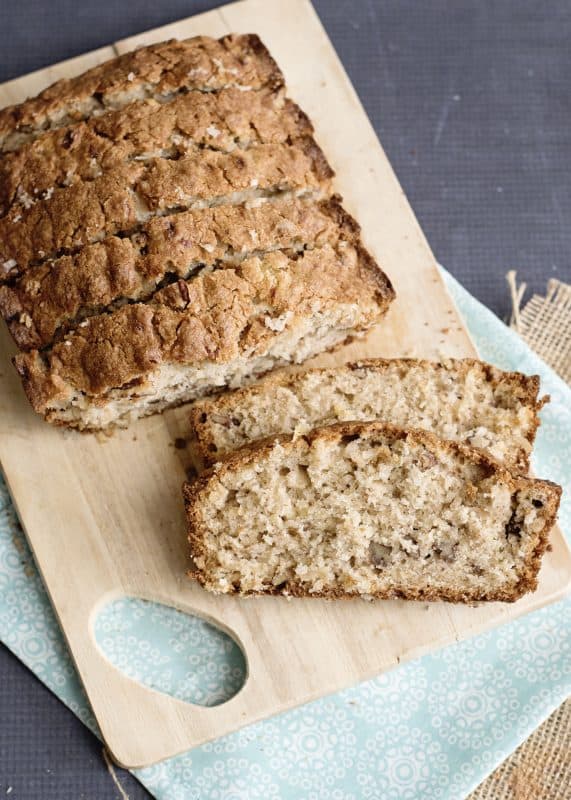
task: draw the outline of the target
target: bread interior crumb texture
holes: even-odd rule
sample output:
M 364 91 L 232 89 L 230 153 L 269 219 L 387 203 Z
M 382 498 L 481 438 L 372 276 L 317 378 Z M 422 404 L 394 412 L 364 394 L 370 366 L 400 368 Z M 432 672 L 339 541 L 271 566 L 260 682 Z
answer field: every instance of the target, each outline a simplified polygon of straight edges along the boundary
M 276 592 L 300 594 L 443 597 L 451 599 L 512 599 L 520 593 L 529 565 L 539 550 L 554 502 L 552 485 L 524 478 L 516 479 L 493 462 L 475 457 L 472 449 L 455 445 L 438 446 L 429 434 L 397 435 L 373 431 L 369 436 L 316 437 L 309 443 L 303 438 L 289 444 L 275 443 L 253 458 L 232 467 L 232 459 L 215 467 L 210 478 L 190 496 L 191 544 L 199 579 L 207 588 L 219 592 Z
M 538 420 L 538 380 L 518 373 L 506 373 L 475 360 L 448 360 L 441 364 L 435 362 L 397 359 L 368 361 L 330 369 L 316 369 L 290 376 L 272 376 L 249 389 L 198 403 L 193 414 L 193 424 L 203 447 L 205 459 L 212 462 L 245 444 L 280 433 L 290 433 L 336 422 L 381 419 L 397 427 L 426 429 L 445 439 L 462 441 L 484 450 L 507 466 L 526 471 Z

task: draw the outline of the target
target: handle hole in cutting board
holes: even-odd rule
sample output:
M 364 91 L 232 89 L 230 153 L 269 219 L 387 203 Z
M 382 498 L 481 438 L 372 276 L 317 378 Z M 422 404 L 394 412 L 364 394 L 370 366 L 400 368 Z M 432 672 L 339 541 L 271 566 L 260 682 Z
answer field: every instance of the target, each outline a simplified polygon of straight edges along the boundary
M 161 603 L 132 597 L 122 597 L 110 601 L 99 609 L 93 621 L 93 632 L 98 648 L 108 661 L 126 676 L 148 687 L 192 704 L 210 707 L 225 703 L 238 693 L 244 684 L 247 676 L 246 660 L 240 647 L 228 634 L 201 618 L 183 612 Z

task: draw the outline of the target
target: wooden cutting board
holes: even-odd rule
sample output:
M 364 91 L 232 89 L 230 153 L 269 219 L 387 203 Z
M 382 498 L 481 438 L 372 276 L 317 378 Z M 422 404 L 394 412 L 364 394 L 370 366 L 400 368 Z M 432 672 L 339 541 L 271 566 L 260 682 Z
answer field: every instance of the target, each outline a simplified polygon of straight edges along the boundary
M 185 577 L 186 545 L 181 491 L 189 454 L 174 447 L 174 438 L 189 436 L 185 408 L 140 422 L 106 440 L 57 430 L 44 423 L 31 411 L 9 359 L 14 349 L 3 326 L 0 344 L 0 457 L 15 503 L 106 743 L 119 764 L 131 767 L 148 765 L 253 722 L 357 682 L 435 648 L 499 624 L 562 597 L 570 583 L 571 559 L 559 529 L 552 534 L 553 550 L 545 556 L 537 592 L 513 605 L 494 604 L 469 607 L 423 603 L 262 599 L 247 600 L 212 596 Z M 476 352 L 438 273 L 433 256 L 348 79 L 308 0 L 246 0 L 127 40 L 0 86 L 0 105 L 19 102 L 60 77 L 69 76 L 143 43 L 202 34 L 219 36 L 231 31 L 259 33 L 286 74 L 290 94 L 314 120 L 318 139 L 338 174 L 337 185 L 349 209 L 362 224 L 365 241 L 394 282 L 398 296 L 385 321 L 364 341 L 315 362 L 327 365 L 369 356 L 473 356 Z M 199 615 L 231 634 L 242 647 L 249 667 L 245 687 L 227 703 L 213 708 L 196 707 L 145 687 L 122 675 L 99 651 L 93 637 L 93 620 L 102 605 L 123 594 L 159 601 Z

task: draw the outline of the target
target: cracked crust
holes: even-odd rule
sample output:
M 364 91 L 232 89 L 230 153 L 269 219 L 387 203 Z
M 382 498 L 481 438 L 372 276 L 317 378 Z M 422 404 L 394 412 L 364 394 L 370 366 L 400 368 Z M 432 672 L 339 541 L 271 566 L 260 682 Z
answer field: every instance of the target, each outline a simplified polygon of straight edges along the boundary
M 192 365 L 226 363 L 241 357 L 250 358 L 268 353 L 280 338 L 324 314 L 334 312 L 347 320 L 344 332 L 336 341 L 368 328 L 380 319 L 395 295 L 390 283 L 361 245 L 347 245 L 343 247 L 329 245 L 291 257 L 280 251 L 269 253 L 262 258 L 252 257 L 236 266 L 175 283 L 155 293 L 147 303 L 135 303 L 85 321 L 62 342 L 41 353 L 34 351 L 16 356 L 15 363 L 32 406 L 51 421 L 58 421 L 62 411 L 80 397 L 91 403 L 104 404 L 110 400 L 109 393 L 116 389 L 124 397 L 136 399 L 147 383 L 165 365 Z
M 128 238 L 110 237 L 101 242 L 84 247 L 76 254 L 30 268 L 13 286 L 0 286 L 0 311 L 20 349 L 43 348 L 82 320 L 126 300 L 141 300 L 150 296 L 162 280 L 189 277 L 191 273 L 205 267 L 225 268 L 253 255 L 278 249 L 299 250 L 332 244 L 341 239 L 357 242 L 359 234 L 358 224 L 341 208 L 338 196 L 317 203 L 299 198 L 266 202 L 256 208 L 228 206 L 190 211 L 170 216 L 151 219 L 140 231 Z
M 499 408 L 514 407 L 514 417 L 510 427 L 521 426 L 527 446 L 517 446 L 514 439 L 506 443 L 506 452 L 503 461 L 507 467 L 524 473 L 528 472 L 530 455 L 540 421 L 538 413 L 550 397 L 538 398 L 540 385 L 538 376 L 528 376 L 518 372 L 505 372 L 476 359 L 449 359 L 442 363 L 418 359 L 371 359 L 328 369 L 315 369 L 292 373 L 277 373 L 269 376 L 254 385 L 195 403 L 190 412 L 190 423 L 196 439 L 196 449 L 202 463 L 209 467 L 229 452 L 246 444 L 250 441 L 240 425 L 245 409 L 254 416 L 261 431 L 260 438 L 281 433 L 292 433 L 280 427 L 280 418 L 277 410 L 272 417 L 266 410 L 277 409 L 284 389 L 290 394 L 288 409 L 299 404 L 304 392 L 304 387 L 311 384 L 311 391 L 314 396 L 320 394 L 316 384 L 320 384 L 326 389 L 337 384 L 341 388 L 345 379 L 357 372 L 370 379 L 396 369 L 402 379 L 416 369 L 424 371 L 426 382 L 439 373 L 449 375 L 458 391 L 466 391 L 465 381 L 474 379 L 491 388 L 494 402 Z M 323 407 L 314 412 L 307 409 L 305 417 L 295 417 L 296 425 L 313 427 L 325 423 Z M 327 423 L 343 422 L 344 407 L 340 406 L 338 410 L 327 410 Z M 439 432 L 439 426 L 448 423 L 445 413 L 440 420 L 432 420 L 433 432 L 446 438 L 454 438 Z M 223 445 L 231 429 L 233 441 L 231 450 Z M 514 436 L 511 429 L 505 431 L 506 438 Z M 372 389 L 363 389 L 367 396 L 372 393 Z M 413 427 L 425 427 L 418 423 Z
M 255 34 L 238 35 L 233 34 L 217 39 L 201 36 L 182 41 L 173 40 L 144 47 L 110 60 L 74 78 L 61 80 L 48 87 L 36 97 L 17 105 L 0 110 L 0 150 L 15 150 L 20 144 L 39 132 L 103 113 L 108 109 L 122 108 L 136 100 L 151 98 L 167 99 L 175 92 L 194 90 L 210 92 L 233 86 L 256 90 L 264 88 L 275 90 L 283 86 L 283 75 L 265 47 Z
M 62 251 L 71 250 L 123 231 L 131 231 L 149 218 L 178 209 L 246 201 L 282 192 L 326 193 L 333 174 L 321 151 L 312 138 L 303 138 L 294 145 L 263 145 L 244 151 L 236 150 L 229 154 L 208 150 L 188 154 L 177 160 L 155 158 L 145 162 L 130 162 L 89 182 L 82 182 L 68 188 L 56 189 L 38 201 L 30 201 L 28 209 L 14 208 L 0 221 L 0 282 L 13 279 L 26 270 L 33 262 L 47 260 Z
M 484 471 L 487 477 L 508 488 L 512 497 L 512 508 L 517 509 L 519 493 L 541 498 L 543 526 L 535 535 L 533 547 L 513 587 L 494 591 L 471 591 L 454 587 L 438 590 L 415 586 L 400 586 L 394 590 L 366 592 L 367 596 L 377 599 L 399 599 L 467 603 L 486 601 L 514 602 L 524 594 L 535 590 L 542 557 L 548 545 L 549 533 L 556 520 L 561 494 L 561 487 L 551 482 L 513 474 L 485 453 L 461 443 L 442 440 L 427 431 L 399 429 L 381 422 L 349 422 L 318 428 L 303 436 L 280 435 L 242 448 L 226 457 L 193 481 L 184 484 L 183 489 L 188 525 L 188 537 L 192 562 L 207 555 L 204 541 L 209 522 L 204 513 L 210 493 L 223 483 L 226 476 L 248 472 L 263 464 L 264 460 L 277 448 L 284 457 L 290 453 L 301 454 L 309 449 L 335 444 L 346 438 L 373 439 L 382 437 L 419 444 L 438 460 L 447 455 L 463 460 Z M 362 595 L 333 587 L 327 590 L 314 592 L 298 581 L 287 581 L 278 587 L 268 587 L 262 591 L 241 592 L 239 584 L 228 586 L 226 593 L 257 595 L 263 594 L 334 599 L 346 599 Z M 215 591 L 216 577 L 196 567 L 188 574 L 207 589 Z M 511 520 L 506 525 L 506 536 L 510 524 Z
M 245 92 L 233 88 L 214 93 L 189 93 L 175 96 L 170 102 L 162 103 L 153 100 L 139 101 L 123 109 L 73 125 L 47 132 L 33 141 L 25 144 L 16 152 L 8 153 L 0 161 L 0 213 L 6 213 L 13 204 L 17 206 L 28 198 L 37 198 L 45 192 L 91 180 L 131 160 L 148 160 L 152 157 L 178 158 L 189 150 L 202 147 L 225 152 L 261 144 L 285 144 L 312 133 L 312 126 L 305 114 L 291 101 L 271 91 Z
M 0 203 L 6 212 L 0 219 L 0 309 L 22 353 L 14 359 L 32 406 L 50 421 L 84 430 L 98 430 L 192 400 L 228 385 L 238 386 L 282 364 L 299 363 L 368 330 L 382 315 L 395 295 L 390 283 L 361 244 L 359 227 L 331 195 L 332 169 L 313 138 L 311 121 L 285 94 L 283 76 L 257 35 L 228 35 L 219 40 L 204 37 L 152 45 L 114 59 L 71 80 L 60 81 L 29 101 L 0 111 Z

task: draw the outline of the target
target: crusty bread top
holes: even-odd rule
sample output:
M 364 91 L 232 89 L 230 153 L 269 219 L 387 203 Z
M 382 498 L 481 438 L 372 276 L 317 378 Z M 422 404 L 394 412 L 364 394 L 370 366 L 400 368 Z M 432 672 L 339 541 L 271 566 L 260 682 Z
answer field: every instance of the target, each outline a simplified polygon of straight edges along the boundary
M 530 542 L 532 547 L 510 585 L 493 591 L 475 593 L 465 587 L 452 585 L 435 589 L 429 586 L 402 585 L 395 591 L 366 591 L 373 596 L 431 600 L 444 599 L 454 602 L 467 602 L 479 599 L 513 601 L 526 592 L 536 588 L 541 558 L 547 546 L 549 533 L 556 519 L 562 488 L 552 483 L 513 474 L 485 453 L 461 443 L 442 440 L 427 431 L 402 429 L 378 422 L 348 422 L 315 429 L 304 435 L 281 435 L 237 450 L 183 487 L 189 527 L 189 540 L 193 561 L 201 565 L 191 574 L 204 585 L 217 591 L 241 591 L 238 568 L 237 577 L 238 585 L 234 587 L 230 581 L 225 589 L 218 583 L 216 574 L 211 574 L 209 564 L 216 570 L 223 560 L 229 575 L 232 571 L 232 554 L 223 551 L 223 543 L 218 544 L 217 536 L 211 536 L 209 545 L 205 539 L 210 534 L 213 509 L 225 511 L 228 496 L 240 504 L 240 480 L 246 494 L 260 485 L 265 465 L 273 459 L 272 475 L 278 480 L 275 463 L 283 464 L 284 473 L 293 472 L 290 457 L 301 466 L 302 477 L 306 474 L 308 453 L 312 453 L 313 482 L 320 486 L 319 475 L 337 462 L 331 452 L 338 445 L 349 447 L 357 440 L 379 450 L 372 462 L 382 473 L 383 465 L 394 463 L 390 443 L 402 442 L 419 448 L 417 468 L 419 475 L 442 463 L 450 470 L 460 466 L 465 472 L 466 495 L 474 500 L 477 494 L 476 484 L 485 480 L 488 492 L 495 486 L 500 486 L 511 494 L 512 516 L 506 525 L 505 538 L 513 536 L 516 545 L 520 538 L 515 517 L 520 497 L 525 497 L 526 505 L 533 506 L 533 516 L 542 522 L 534 529 Z M 267 510 L 258 496 L 256 507 L 279 519 L 268 533 L 267 548 L 272 549 L 279 526 L 298 525 L 305 530 L 303 521 L 288 517 L 288 493 L 272 491 Z M 356 591 L 340 586 L 314 591 L 305 583 L 288 578 L 278 586 L 264 586 L 264 593 L 336 598 L 354 595 Z M 233 535 L 238 545 L 242 541 L 249 554 L 247 534 L 261 534 L 261 540 L 266 541 L 265 533 L 247 525 Z M 323 536 L 311 537 L 311 553 L 316 555 Z M 359 453 L 348 456 L 356 466 L 360 464 Z M 395 498 L 392 502 L 398 505 L 398 483 L 394 486 Z M 294 484 L 301 493 L 304 480 L 300 478 L 301 484 Z M 351 528 L 351 517 L 343 521 Z M 364 494 L 375 489 L 371 483 Z M 256 556 L 255 562 L 260 563 L 261 556 Z M 481 502 L 486 505 L 485 492 Z M 385 485 L 381 477 L 379 486 Z
M 83 319 L 125 300 L 141 300 L 151 295 L 162 279 L 187 278 L 194 271 L 207 266 L 225 268 L 253 255 L 279 249 L 296 251 L 331 244 L 343 239 L 356 243 L 359 233 L 359 226 L 341 207 L 337 197 L 317 202 L 288 197 L 254 207 L 224 206 L 194 210 L 152 219 L 130 237 L 111 236 L 98 243 L 86 246 L 77 253 L 30 268 L 12 285 L 0 286 L 0 309 L 18 346 L 24 350 L 44 347 L 51 343 L 55 335 L 64 333 Z
M 173 40 L 144 47 L 110 60 L 74 78 L 57 81 L 34 98 L 23 103 L 0 110 L 0 149 L 15 149 L 27 134 L 92 116 L 109 108 L 121 108 L 135 100 L 150 97 L 162 99 L 181 90 L 210 91 L 235 86 L 256 90 L 265 87 L 276 89 L 283 85 L 283 76 L 259 38 L 255 34 L 237 35 L 232 34 L 218 40 L 202 36 L 182 41 Z
M 511 467 L 526 472 L 529 467 L 529 458 L 539 420 L 537 412 L 548 398 L 538 399 L 539 378 L 515 372 L 505 372 L 475 359 L 447 360 L 441 363 L 415 359 L 373 359 L 327 369 L 316 369 L 293 373 L 276 373 L 251 386 L 195 403 L 191 410 L 191 425 L 196 436 L 199 453 L 204 464 L 212 464 L 228 452 L 244 445 L 253 439 L 343 420 L 385 417 L 385 422 L 416 427 L 425 427 L 445 438 L 466 440 L 491 452 Z
M 197 364 L 204 361 L 225 362 L 244 354 L 248 357 L 263 350 L 276 335 L 294 325 L 298 319 L 345 307 L 359 310 L 359 327 L 364 328 L 377 321 L 395 295 L 389 280 L 362 247 L 341 242 L 336 248 L 329 245 L 291 257 L 280 251 L 246 259 L 237 266 L 198 276 L 188 281 L 181 280 L 155 293 L 150 301 L 123 306 L 116 311 L 87 319 L 62 342 L 45 351 L 19 354 L 14 361 L 32 405 L 41 414 L 50 404 L 80 391 L 96 398 L 115 388 L 128 388 L 136 396 L 138 385 L 163 364 Z
M 146 161 L 153 157 L 178 158 L 189 150 L 204 147 L 225 152 L 261 144 L 285 144 L 312 133 L 312 126 L 305 114 L 291 101 L 271 91 L 243 92 L 235 87 L 215 93 L 192 93 L 176 95 L 172 101 L 165 103 L 149 100 L 136 102 L 122 109 L 104 114 L 73 125 L 49 131 L 0 159 L 0 215 L 6 213 L 12 205 L 25 206 L 58 188 L 68 187 L 82 181 L 89 181 L 129 161 Z
M 105 424 L 113 424 L 113 413 L 133 417 L 139 405 L 146 414 L 213 389 L 228 380 L 241 381 L 278 363 L 298 362 L 353 335 L 361 334 L 381 317 L 394 295 L 393 287 L 360 243 L 359 228 L 330 193 L 333 171 L 312 136 L 313 127 L 303 112 L 285 96 L 283 76 L 256 35 L 232 35 L 216 40 L 205 37 L 154 45 L 117 58 L 76 78 L 58 82 L 36 98 L 0 112 L 0 308 L 18 345 L 29 352 L 14 359 L 33 407 L 51 420 L 66 423 L 80 424 L 88 406 L 106 409 Z M 122 412 L 114 404 L 120 394 Z
M 14 206 L 0 222 L 0 282 L 12 279 L 30 266 L 31 262 L 41 261 L 116 233 L 133 229 L 151 216 L 178 209 L 254 199 L 260 194 L 273 194 L 284 191 L 327 192 L 332 173 L 321 151 L 312 139 L 299 139 L 295 145 L 263 145 L 247 150 L 236 150 L 228 154 L 210 150 L 189 153 L 177 160 L 153 158 L 145 162 L 129 162 L 93 180 L 58 189 L 21 209 Z

